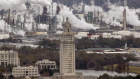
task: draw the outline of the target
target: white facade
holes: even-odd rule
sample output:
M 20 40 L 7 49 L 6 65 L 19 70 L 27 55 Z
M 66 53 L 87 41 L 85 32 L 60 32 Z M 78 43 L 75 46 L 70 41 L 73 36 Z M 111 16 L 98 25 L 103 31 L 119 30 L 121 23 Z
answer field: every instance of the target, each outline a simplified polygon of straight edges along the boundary
M 75 43 L 74 34 L 71 30 L 71 25 L 69 21 L 68 22 L 68 18 L 67 20 L 63 25 L 63 31 L 60 42 L 60 73 L 64 75 L 75 75 Z
M 3 39 L 7 39 L 11 36 L 8 34 L 4 33 L 0 33 L 0 40 Z
M 126 30 L 122 31 L 113 32 L 114 35 L 120 35 L 124 37 L 125 36 L 133 36 L 135 38 L 140 38 L 140 32 L 132 31 L 124 31 Z
M 89 32 L 78 32 L 77 35 L 74 36 L 79 39 L 80 39 L 84 37 L 87 37 Z
M 40 69 L 57 69 L 56 64 L 56 62 L 54 61 L 50 61 L 46 59 L 45 59 L 41 61 L 37 61 L 35 64 L 35 66 L 39 68 Z
M 101 36 L 99 35 L 91 35 L 91 39 L 94 40 L 99 38 Z
M 19 66 L 20 64 L 18 56 L 18 52 L 12 51 L 0 51 L 0 65 L 6 67 L 8 65 L 10 65 Z
M 112 33 L 103 33 L 103 38 L 110 38 L 111 34 Z
M 131 52 L 125 51 L 86 51 L 87 54 L 95 54 L 93 53 L 102 54 L 129 54 Z
M 14 77 L 28 77 L 26 76 L 31 77 L 39 77 L 40 76 L 38 72 L 38 67 L 28 66 L 30 67 L 23 67 L 17 66 L 19 67 L 13 67 L 12 74 Z
M 123 37 L 123 35 L 115 34 L 107 33 L 103 33 L 103 38 L 109 38 L 122 39 Z

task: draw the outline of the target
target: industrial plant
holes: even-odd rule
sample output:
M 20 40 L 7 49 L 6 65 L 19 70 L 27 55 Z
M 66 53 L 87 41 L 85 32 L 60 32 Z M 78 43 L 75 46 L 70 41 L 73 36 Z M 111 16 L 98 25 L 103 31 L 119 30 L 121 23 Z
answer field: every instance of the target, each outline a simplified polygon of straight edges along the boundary
M 140 75 L 140 48 L 140 10 L 140 3 L 136 0 L 132 1 L 128 0 L 1 0 L 0 3 L 0 79 L 48 79 L 104 79 L 105 76 L 110 77 L 105 79 L 120 79 L 117 77 L 127 77 L 128 75 L 134 77 L 131 79 Z M 136 72 L 132 70 L 138 68 Z

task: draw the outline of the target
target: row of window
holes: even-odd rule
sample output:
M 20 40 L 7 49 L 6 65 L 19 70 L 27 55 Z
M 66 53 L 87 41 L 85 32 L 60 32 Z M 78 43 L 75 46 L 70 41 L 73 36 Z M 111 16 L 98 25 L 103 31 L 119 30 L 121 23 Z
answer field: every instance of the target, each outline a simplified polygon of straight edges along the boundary
M 8 54 L 10 55 L 6 54 L 0 54 L 1 59 L 7 58 L 16 58 L 18 56 L 15 54 Z M 9 56 L 10 57 L 8 57 L 8 56 Z
M 15 69 L 17 72 L 18 70 L 21 71 L 23 70 L 24 71 L 27 70 L 25 71 L 30 70 L 39 70 L 37 69 Z
M 39 74 L 14 74 L 17 76 L 37 76 Z

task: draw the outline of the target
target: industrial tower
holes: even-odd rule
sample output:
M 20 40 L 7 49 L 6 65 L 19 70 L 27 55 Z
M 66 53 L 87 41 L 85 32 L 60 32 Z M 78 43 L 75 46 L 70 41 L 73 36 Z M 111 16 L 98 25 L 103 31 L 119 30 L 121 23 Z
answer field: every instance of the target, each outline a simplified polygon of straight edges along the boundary
M 124 5 L 123 18 L 123 30 L 126 30 L 127 26 L 126 28 L 127 23 L 126 16 L 126 10 L 127 2 L 128 1 L 124 0 Z

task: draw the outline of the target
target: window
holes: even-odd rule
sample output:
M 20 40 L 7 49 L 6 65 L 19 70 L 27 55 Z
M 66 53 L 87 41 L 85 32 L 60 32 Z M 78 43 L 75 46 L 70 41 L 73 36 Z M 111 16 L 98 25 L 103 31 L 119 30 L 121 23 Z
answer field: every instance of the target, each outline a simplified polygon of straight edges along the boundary
M 1 59 L 4 59 L 4 54 L 1 54 Z
M 11 54 L 11 58 L 14 58 L 14 54 Z

